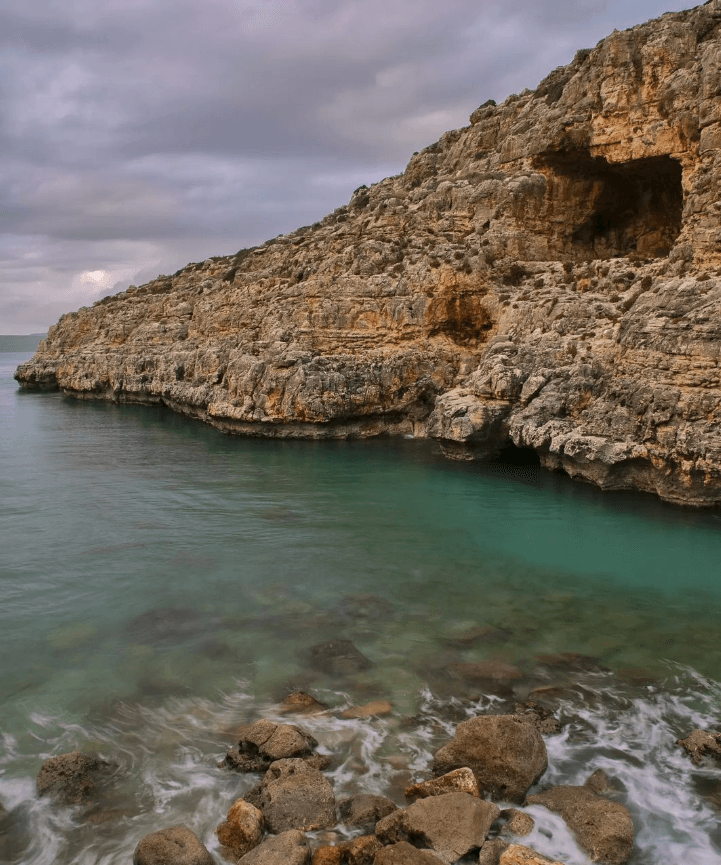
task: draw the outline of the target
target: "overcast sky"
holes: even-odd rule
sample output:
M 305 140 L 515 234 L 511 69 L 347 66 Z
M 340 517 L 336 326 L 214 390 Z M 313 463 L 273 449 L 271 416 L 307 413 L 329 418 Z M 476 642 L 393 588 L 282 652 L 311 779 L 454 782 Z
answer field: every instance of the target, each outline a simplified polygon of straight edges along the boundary
M 412 152 L 432 143 L 447 129 L 463 126 L 479 103 L 533 87 L 554 67 L 569 62 L 578 48 L 591 47 L 611 32 L 691 4 L 669 0 L 292 0 L 0 0 L 0 333 L 42 332 L 64 312 L 211 255 L 228 254 L 318 219 L 347 200 L 355 187 L 403 170 Z

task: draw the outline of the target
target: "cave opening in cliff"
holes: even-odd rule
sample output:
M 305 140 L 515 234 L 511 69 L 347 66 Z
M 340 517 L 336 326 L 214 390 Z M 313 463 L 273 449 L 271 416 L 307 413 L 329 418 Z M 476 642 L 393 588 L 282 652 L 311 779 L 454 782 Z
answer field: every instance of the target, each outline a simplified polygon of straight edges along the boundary
M 497 464 L 517 466 L 540 466 L 541 464 L 539 456 L 537 452 L 531 448 L 517 446 L 510 440 L 491 460 L 492 464 Z
M 556 182 L 551 185 L 554 197 L 561 197 L 559 203 L 567 213 L 570 204 L 572 220 L 564 239 L 564 254 L 575 260 L 588 260 L 636 255 L 643 258 L 666 257 L 680 232 L 683 206 L 682 171 L 679 161 L 669 156 L 655 156 L 613 164 L 601 156 L 593 156 L 583 148 L 544 155 L 543 161 L 553 172 Z

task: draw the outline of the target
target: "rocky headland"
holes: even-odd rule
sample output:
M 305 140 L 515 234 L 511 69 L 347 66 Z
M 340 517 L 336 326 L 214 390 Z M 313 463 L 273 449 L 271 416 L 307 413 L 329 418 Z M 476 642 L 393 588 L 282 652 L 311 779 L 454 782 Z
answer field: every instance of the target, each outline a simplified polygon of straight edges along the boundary
M 213 257 L 63 316 L 15 378 L 25 388 L 57 388 L 74 397 L 161 404 L 235 434 L 282 437 L 337 438 L 396 434 L 434 438 L 450 458 L 485 459 L 511 447 L 533 449 L 543 465 L 610 489 L 644 489 L 672 502 L 700 506 L 721 502 L 721 379 L 721 3 L 715 1 L 613 34 L 546 77 L 537 88 L 476 109 L 464 129 L 454 130 L 412 157 L 404 173 L 355 191 L 350 201 L 317 223 L 230 256 Z

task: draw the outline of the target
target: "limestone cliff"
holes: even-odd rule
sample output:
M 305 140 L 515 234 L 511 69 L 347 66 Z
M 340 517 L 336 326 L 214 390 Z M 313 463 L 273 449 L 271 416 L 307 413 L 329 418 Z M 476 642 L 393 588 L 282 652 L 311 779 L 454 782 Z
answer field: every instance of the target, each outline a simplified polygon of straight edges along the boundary
M 413 156 L 404 173 L 355 192 L 350 201 L 316 224 L 232 256 L 212 258 L 62 317 L 16 377 L 23 387 L 56 388 L 76 397 L 165 404 L 232 433 L 271 436 L 338 437 L 399 433 L 433 437 L 455 458 L 485 458 L 511 443 L 536 450 L 543 464 L 608 488 L 639 488 L 675 502 L 702 505 L 721 502 L 721 66 L 721 1 L 715 1 L 614 34 L 551 73 L 537 88 L 476 109 L 469 124 Z

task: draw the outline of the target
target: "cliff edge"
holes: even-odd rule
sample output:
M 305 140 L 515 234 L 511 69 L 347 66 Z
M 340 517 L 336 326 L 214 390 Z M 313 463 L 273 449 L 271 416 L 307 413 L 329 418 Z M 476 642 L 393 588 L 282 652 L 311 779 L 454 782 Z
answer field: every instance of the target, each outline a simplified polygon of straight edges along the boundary
M 721 502 L 721 46 L 721 0 L 613 34 L 552 73 L 535 89 L 476 109 L 467 128 L 451 131 L 411 159 L 404 173 L 355 192 L 350 201 L 320 222 L 232 256 L 213 257 L 63 316 L 15 377 L 24 388 L 57 388 L 74 397 L 163 404 L 231 433 L 268 436 L 345 437 L 397 433 L 436 438 L 451 458 L 489 458 L 511 443 L 536 450 L 543 465 L 608 488 L 644 489 L 676 503 L 711 506 Z

